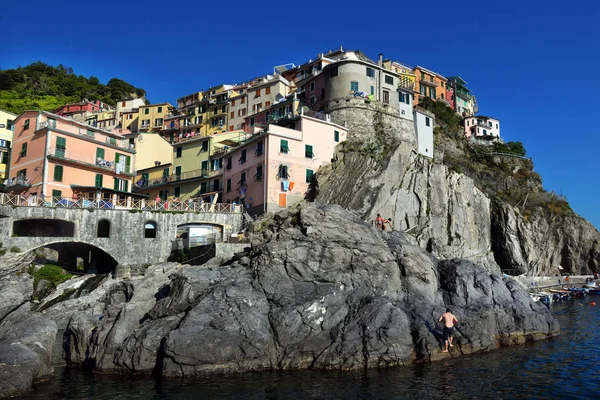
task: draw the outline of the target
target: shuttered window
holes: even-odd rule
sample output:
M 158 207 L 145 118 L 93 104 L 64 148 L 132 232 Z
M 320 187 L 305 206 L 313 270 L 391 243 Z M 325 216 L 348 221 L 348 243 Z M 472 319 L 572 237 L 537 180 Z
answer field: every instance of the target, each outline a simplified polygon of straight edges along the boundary
M 59 165 L 55 165 L 54 170 L 54 181 L 61 182 L 62 182 L 63 176 L 63 166 Z
M 104 160 L 105 154 L 105 150 L 102 148 L 97 148 L 96 153 L 96 158 Z
M 103 175 L 101 174 L 96 174 L 95 179 L 95 187 L 98 188 L 102 188 L 103 182 Z

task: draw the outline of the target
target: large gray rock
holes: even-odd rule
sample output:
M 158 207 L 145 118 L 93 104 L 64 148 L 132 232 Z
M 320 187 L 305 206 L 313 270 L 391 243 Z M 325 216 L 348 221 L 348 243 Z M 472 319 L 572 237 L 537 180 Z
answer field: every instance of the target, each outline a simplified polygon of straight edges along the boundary
M 57 333 L 57 327 L 54 322 L 37 315 L 31 315 L 23 319 L 5 319 L 0 326 L 0 397 L 7 397 L 29 391 L 35 382 L 48 378 L 54 374 L 51 357 L 54 343 Z
M 103 372 L 155 372 L 170 376 L 191 376 L 217 371 L 307 368 L 335 368 L 342 369 L 396 365 L 448 357 L 440 352 L 438 317 L 449 305 L 461 320 L 454 354 L 489 350 L 504 344 L 519 343 L 559 334 L 558 325 L 544 306 L 534 302 L 515 284 L 469 261 L 457 260 L 438 261 L 420 248 L 418 242 L 400 232 L 381 235 L 359 217 L 336 206 L 305 205 L 255 222 L 252 252 L 221 265 L 217 261 L 201 266 L 185 266 L 172 271 L 168 283 L 161 274 L 114 285 L 105 297 L 102 315 L 76 314 L 70 322 L 65 335 L 68 362 L 88 366 Z

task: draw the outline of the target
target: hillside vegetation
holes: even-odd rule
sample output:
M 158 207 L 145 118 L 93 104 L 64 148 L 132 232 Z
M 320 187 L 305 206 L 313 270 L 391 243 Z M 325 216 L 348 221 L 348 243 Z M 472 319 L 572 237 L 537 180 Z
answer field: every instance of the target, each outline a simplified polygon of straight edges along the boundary
M 26 66 L 14 69 L 0 70 L 0 108 L 18 114 L 25 110 L 36 109 L 51 111 L 66 103 L 78 102 L 85 98 L 92 100 L 98 100 L 114 106 L 117 101 L 127 98 L 136 97 L 145 97 L 146 93 L 144 89 L 136 88 L 123 80 L 115 78 L 110 79 L 106 85 L 99 82 L 98 78 L 92 76 L 88 78 L 81 75 L 75 75 L 72 68 L 60 64 L 55 67 L 39 61 Z

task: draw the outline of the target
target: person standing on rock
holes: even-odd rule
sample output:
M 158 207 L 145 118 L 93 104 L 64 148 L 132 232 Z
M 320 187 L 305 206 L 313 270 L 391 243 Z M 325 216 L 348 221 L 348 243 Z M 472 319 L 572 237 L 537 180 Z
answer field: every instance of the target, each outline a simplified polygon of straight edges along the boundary
M 443 352 L 449 352 L 449 347 L 453 347 L 453 336 L 452 336 L 454 329 L 454 325 L 458 323 L 457 318 L 451 313 L 451 309 L 447 308 L 445 313 L 440 316 L 439 322 L 444 322 L 443 337 L 445 348 Z
M 377 216 L 375 220 L 376 226 L 378 231 L 380 231 L 384 230 L 384 220 L 379 213 Z

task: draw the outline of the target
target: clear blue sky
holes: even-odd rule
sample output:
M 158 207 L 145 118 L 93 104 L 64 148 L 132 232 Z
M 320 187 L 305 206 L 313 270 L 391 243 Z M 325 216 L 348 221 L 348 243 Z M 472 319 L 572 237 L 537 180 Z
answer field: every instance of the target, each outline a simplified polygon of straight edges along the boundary
M 573 209 L 600 228 L 600 187 L 594 180 L 600 143 L 600 130 L 595 117 L 600 101 L 600 82 L 594 75 L 600 68 L 600 3 L 589 1 L 560 2 L 552 1 L 366 2 L 362 1 L 276 2 L 249 1 L 129 2 L 82 3 L 57 1 L 22 0 L 10 2 L 0 7 L 0 68 L 6 69 L 40 60 L 53 65 L 61 63 L 72 67 L 77 74 L 97 76 L 103 82 L 118 77 L 146 90 L 150 100 L 175 102 L 176 98 L 221 83 L 236 83 L 270 72 L 275 65 L 291 62 L 299 64 L 321 52 L 341 46 L 361 50 L 373 58 L 379 54 L 413 65 L 419 64 L 442 74 L 463 76 L 477 96 L 481 113 L 502 120 L 501 133 L 505 140 L 522 141 L 543 179 L 545 189 L 566 195 Z

